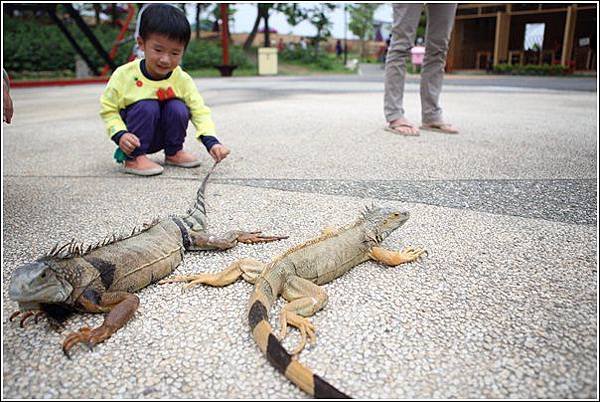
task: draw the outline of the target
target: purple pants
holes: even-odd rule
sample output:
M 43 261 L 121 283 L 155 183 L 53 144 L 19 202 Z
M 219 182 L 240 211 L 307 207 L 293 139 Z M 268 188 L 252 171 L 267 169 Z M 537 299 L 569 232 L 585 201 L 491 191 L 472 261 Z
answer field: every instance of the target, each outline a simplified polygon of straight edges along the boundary
M 166 155 L 171 156 L 183 148 L 190 115 L 187 105 L 178 98 L 165 101 L 151 100 L 142 100 L 121 111 L 121 115 L 127 127 L 128 132 L 135 134 L 140 140 L 141 145 L 132 152 L 131 156 L 136 156 L 154 153 L 164 149 Z

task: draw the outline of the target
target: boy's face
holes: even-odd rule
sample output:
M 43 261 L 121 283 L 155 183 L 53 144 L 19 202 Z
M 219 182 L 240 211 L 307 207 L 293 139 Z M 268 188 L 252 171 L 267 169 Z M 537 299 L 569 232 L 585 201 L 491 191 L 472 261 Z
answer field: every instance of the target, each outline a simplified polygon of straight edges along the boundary
M 163 35 L 157 34 L 150 34 L 146 41 L 139 37 L 137 38 L 138 44 L 141 50 L 145 52 L 146 67 L 149 74 L 156 79 L 160 79 L 176 68 L 181 62 L 185 48 L 184 44 L 173 40 Z

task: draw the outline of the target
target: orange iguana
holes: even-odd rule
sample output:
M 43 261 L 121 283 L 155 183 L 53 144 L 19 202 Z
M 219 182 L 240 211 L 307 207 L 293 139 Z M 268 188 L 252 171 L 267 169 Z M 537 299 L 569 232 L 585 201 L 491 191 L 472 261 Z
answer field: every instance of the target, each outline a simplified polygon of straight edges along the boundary
M 307 319 L 325 306 L 329 297 L 320 285 L 339 277 L 358 264 L 370 260 L 393 266 L 417 260 L 425 251 L 421 249 L 408 248 L 399 253 L 379 247 L 380 242 L 406 222 L 409 216 L 408 212 L 372 207 L 365 210 L 357 221 L 343 228 L 324 231 L 322 235 L 290 249 L 267 264 L 249 258 L 238 260 L 221 272 L 214 274 L 207 273 L 169 278 L 159 283 L 188 282 L 186 288 L 201 284 L 213 286 L 225 286 L 234 282 L 241 277 L 256 286 L 248 304 L 248 322 L 254 338 L 260 349 L 274 366 L 278 370 L 307 393 L 319 398 L 347 398 L 348 396 L 334 387 L 300 363 L 295 357 L 303 350 L 308 336 L 312 344 L 315 339 L 315 326 Z M 280 294 L 289 302 L 283 307 L 280 318 L 281 330 L 279 340 L 274 334 L 269 322 L 269 311 Z M 302 337 L 300 345 L 290 354 L 283 348 L 281 341 L 286 335 L 288 325 L 299 328 Z

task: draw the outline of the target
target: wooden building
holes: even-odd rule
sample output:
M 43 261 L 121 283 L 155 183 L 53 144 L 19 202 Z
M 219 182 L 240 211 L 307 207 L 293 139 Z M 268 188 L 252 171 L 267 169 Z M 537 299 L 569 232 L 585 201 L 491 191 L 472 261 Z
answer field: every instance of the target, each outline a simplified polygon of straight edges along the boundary
M 575 70 L 596 70 L 597 18 L 597 3 L 531 3 L 459 4 L 457 10 L 455 24 L 451 39 L 447 62 L 447 70 L 485 69 L 501 63 L 518 64 L 560 64 Z M 527 48 L 526 39 L 526 31 L 534 31 L 528 28 L 539 28 L 541 46 Z

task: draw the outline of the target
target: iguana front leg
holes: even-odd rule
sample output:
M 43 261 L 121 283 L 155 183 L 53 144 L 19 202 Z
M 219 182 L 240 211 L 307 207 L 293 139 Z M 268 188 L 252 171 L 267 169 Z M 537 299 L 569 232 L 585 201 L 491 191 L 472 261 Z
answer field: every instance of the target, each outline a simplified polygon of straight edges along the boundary
M 422 254 L 426 253 L 426 250 L 420 248 L 416 248 L 408 247 L 401 251 L 392 251 L 379 247 L 374 247 L 370 250 L 369 257 L 372 259 L 383 264 L 390 266 L 396 266 L 405 263 L 416 261 Z
M 249 258 L 244 258 L 234 262 L 222 271 L 217 273 L 206 273 L 178 276 L 172 278 L 164 279 L 157 283 L 162 284 L 181 282 L 188 282 L 182 289 L 188 289 L 198 285 L 203 284 L 215 287 L 221 287 L 226 286 L 236 281 L 241 277 L 250 283 L 254 283 L 256 279 L 267 265 L 259 261 Z
M 69 350 L 78 343 L 86 343 L 90 351 L 93 346 L 107 339 L 129 321 L 139 306 L 139 299 L 136 295 L 125 292 L 110 292 L 102 295 L 99 303 L 97 304 L 82 295 L 78 300 L 84 309 L 89 312 L 108 312 L 101 326 L 91 329 L 87 327 L 83 327 L 79 331 L 69 334 L 63 343 L 63 352 L 69 358 Z
M 288 238 L 288 236 L 268 236 L 262 235 L 260 231 L 251 232 L 237 231 L 232 231 L 226 233 L 223 237 L 219 237 L 203 232 L 191 232 L 190 235 L 192 243 L 190 250 L 224 250 L 232 248 L 236 246 L 238 242 L 249 244 L 271 242 Z
M 306 279 L 296 276 L 292 276 L 287 279 L 283 286 L 282 295 L 289 303 L 284 306 L 281 313 L 280 318 L 281 329 L 280 334 L 280 339 L 283 340 L 287 333 L 287 328 L 288 324 L 293 326 L 299 329 L 301 333 L 301 342 L 291 353 L 295 355 L 299 354 L 304 348 L 308 337 L 312 345 L 316 341 L 315 330 L 315 326 L 306 318 L 313 315 L 327 304 L 328 298 L 327 294 L 321 287 Z

